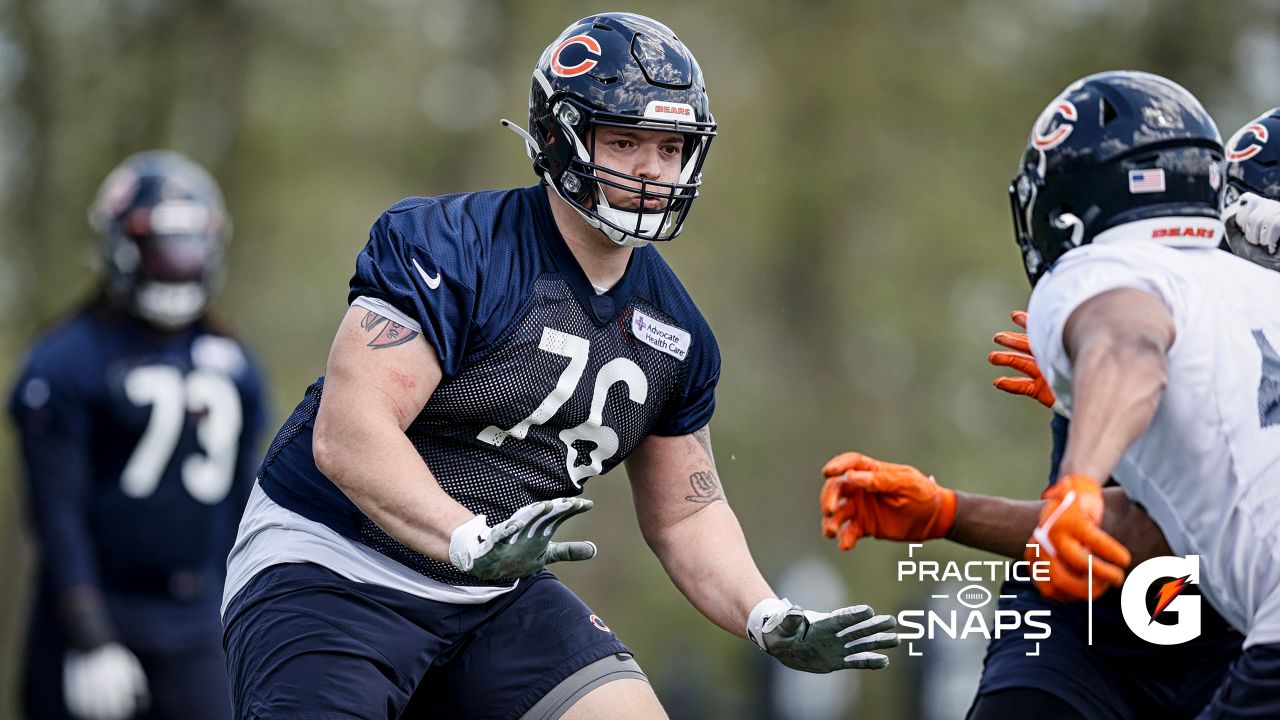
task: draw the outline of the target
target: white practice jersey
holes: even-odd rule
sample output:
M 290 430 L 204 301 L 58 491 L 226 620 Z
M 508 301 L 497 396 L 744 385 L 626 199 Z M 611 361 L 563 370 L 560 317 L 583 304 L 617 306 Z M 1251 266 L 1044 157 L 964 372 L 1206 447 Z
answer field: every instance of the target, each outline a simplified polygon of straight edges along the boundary
M 1246 646 L 1280 641 L 1280 451 L 1280 275 L 1213 247 L 1221 236 L 1221 224 L 1207 219 L 1163 218 L 1124 225 L 1063 256 L 1035 288 L 1029 306 L 1029 339 L 1046 381 L 1069 412 L 1072 406 L 1072 369 L 1061 339 L 1066 320 L 1084 301 L 1111 289 L 1134 288 L 1159 298 L 1173 317 L 1177 335 L 1168 355 L 1168 384 L 1151 425 L 1128 449 L 1112 474 L 1130 498 L 1143 505 L 1163 532 L 1176 555 L 1200 555 L 1200 589 L 1221 614 L 1246 635 Z M 1172 246 L 1189 235 L 1184 247 Z

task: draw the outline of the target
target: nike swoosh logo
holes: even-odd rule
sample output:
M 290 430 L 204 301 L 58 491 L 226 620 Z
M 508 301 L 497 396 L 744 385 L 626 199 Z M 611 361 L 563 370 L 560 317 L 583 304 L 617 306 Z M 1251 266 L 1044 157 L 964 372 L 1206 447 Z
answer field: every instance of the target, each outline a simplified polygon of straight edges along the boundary
M 433 277 L 425 271 L 415 258 L 411 260 L 414 266 L 430 290 L 435 290 L 440 286 L 442 278 L 439 272 Z

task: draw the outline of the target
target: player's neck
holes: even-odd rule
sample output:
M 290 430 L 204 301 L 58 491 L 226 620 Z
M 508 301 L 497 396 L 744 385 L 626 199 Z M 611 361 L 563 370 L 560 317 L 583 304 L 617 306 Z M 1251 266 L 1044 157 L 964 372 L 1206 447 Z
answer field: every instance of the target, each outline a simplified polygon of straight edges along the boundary
M 614 243 L 599 230 L 589 225 L 581 215 L 570 206 L 551 189 L 547 190 L 554 219 L 567 246 L 592 284 L 604 288 L 611 288 L 624 276 L 630 257 L 632 248 Z

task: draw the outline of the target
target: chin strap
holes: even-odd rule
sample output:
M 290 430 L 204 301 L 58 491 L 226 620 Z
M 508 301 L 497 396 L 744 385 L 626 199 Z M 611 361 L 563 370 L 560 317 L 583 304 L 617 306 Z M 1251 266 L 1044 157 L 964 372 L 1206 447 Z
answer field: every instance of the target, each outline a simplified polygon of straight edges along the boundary
M 578 208 L 576 203 L 566 198 L 549 173 L 544 172 L 543 179 L 591 226 L 599 230 L 612 241 L 618 245 L 638 248 L 647 246 L 651 242 L 649 239 L 628 234 L 614 228 Z M 634 214 L 611 208 L 604 197 L 602 189 L 597 188 L 596 211 L 613 223 L 622 226 L 628 223 L 635 225 Z M 533 137 L 526 130 L 504 117 L 499 123 L 523 139 L 527 156 L 536 163 L 538 155 L 537 146 Z M 639 221 L 643 230 L 649 230 L 654 223 L 645 223 L 650 218 L 644 218 Z M 657 228 L 651 228 L 655 233 Z M 660 222 L 658 218 L 653 219 Z

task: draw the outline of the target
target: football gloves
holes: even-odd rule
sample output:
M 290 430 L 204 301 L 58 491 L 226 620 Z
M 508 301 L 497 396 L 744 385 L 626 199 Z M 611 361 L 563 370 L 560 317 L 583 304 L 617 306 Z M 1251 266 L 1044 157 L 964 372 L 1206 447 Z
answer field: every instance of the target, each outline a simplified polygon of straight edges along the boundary
M 1008 393 L 1027 396 L 1035 399 L 1047 408 L 1054 408 L 1056 400 L 1052 391 L 1045 381 L 1031 352 L 1028 339 L 1024 332 L 998 332 L 993 339 L 995 343 L 1009 349 L 1009 351 L 993 351 L 988 356 L 988 362 L 998 367 L 1008 367 L 1028 377 L 999 377 L 992 383 L 999 389 Z M 1027 313 L 1023 311 L 1014 311 L 1009 314 L 1014 323 L 1025 330 L 1027 323 Z
M 865 605 L 842 608 L 829 613 L 806 611 L 785 599 L 770 598 L 760 601 L 748 616 L 747 636 L 759 647 L 789 668 L 814 673 L 825 673 L 845 669 L 879 669 L 889 666 L 889 657 L 874 651 L 897 646 L 900 638 L 891 631 L 897 624 L 892 616 L 875 614 L 871 608 Z
M 455 529 L 451 536 L 449 559 L 453 566 L 480 579 L 491 579 L 527 576 L 553 562 L 589 560 L 597 554 L 596 546 L 590 542 L 555 542 L 550 539 L 555 530 L 568 518 L 591 509 L 593 502 L 584 498 L 558 498 L 553 500 L 536 502 L 518 509 L 510 518 L 491 527 L 487 526 L 485 515 L 479 515 Z
M 912 466 L 883 462 L 862 454 L 850 452 L 837 455 L 822 468 L 825 481 L 821 494 L 822 527 L 825 537 L 838 537 L 840 550 L 851 550 L 860 538 L 867 536 L 898 541 L 924 540 L 945 537 L 954 525 L 956 510 L 956 494 Z
M 1083 600 L 1089 597 L 1089 555 L 1093 556 L 1092 598 L 1096 599 L 1108 589 L 1121 583 L 1131 559 L 1129 551 L 1120 543 L 1101 529 L 1104 501 L 1099 484 L 1092 478 L 1082 475 L 1069 475 L 1061 478 L 1041 495 L 1046 502 L 1041 511 L 1039 523 L 1028 541 L 1025 558 L 1028 562 L 1046 561 L 1050 562 L 1048 582 L 1037 579 L 1036 584 L 1042 595 L 1050 599 L 1062 601 Z
M 1234 230 L 1233 225 L 1239 229 L 1248 243 L 1265 248 L 1269 254 L 1276 254 L 1280 239 L 1280 203 L 1254 194 L 1246 192 L 1241 195 L 1238 200 L 1227 207 L 1223 213 L 1223 220 L 1229 231 Z
M 63 681 L 64 698 L 69 713 L 83 720 L 119 720 L 132 717 L 150 704 L 146 676 L 139 661 L 131 651 L 119 643 L 110 642 L 91 650 L 85 651 L 73 650 L 68 652 L 64 660 Z

